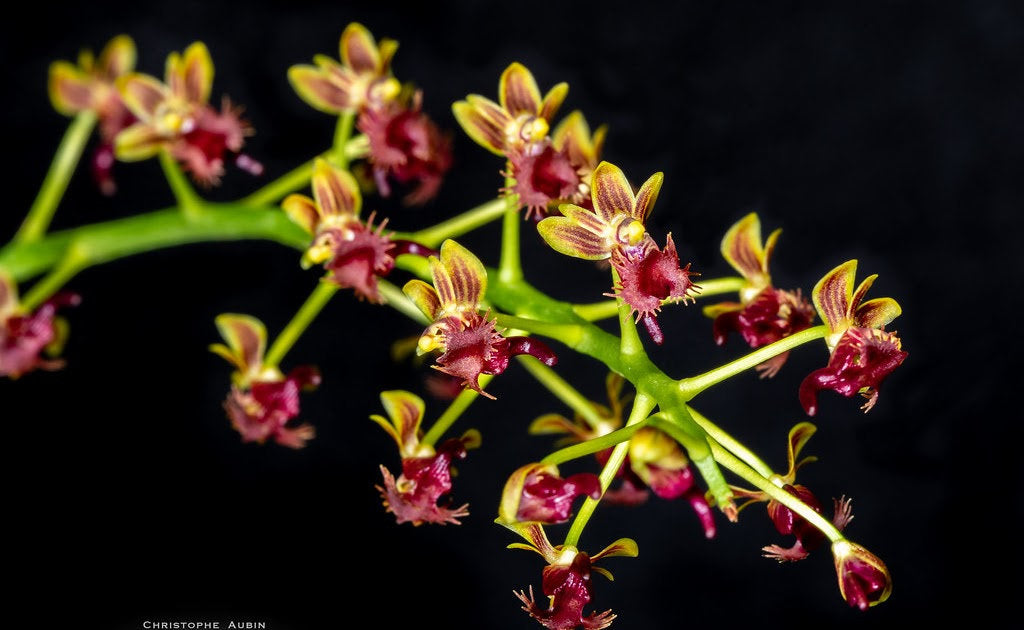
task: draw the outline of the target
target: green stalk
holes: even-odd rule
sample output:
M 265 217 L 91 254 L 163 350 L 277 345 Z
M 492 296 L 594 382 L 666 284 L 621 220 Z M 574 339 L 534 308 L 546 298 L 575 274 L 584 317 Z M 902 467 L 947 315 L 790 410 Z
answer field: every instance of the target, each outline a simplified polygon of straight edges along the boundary
M 343 170 L 348 170 L 349 162 L 347 147 L 353 129 L 355 118 L 355 111 L 344 111 L 339 117 L 335 132 L 334 141 L 332 149 L 333 159 L 334 164 L 339 168 Z
M 593 454 L 627 441 L 640 429 L 648 425 L 648 418 L 637 423 L 617 430 L 602 436 L 563 448 L 550 454 L 540 461 L 544 464 L 552 464 L 556 465 Z
M 770 467 L 761 459 L 744 445 L 703 415 L 691 407 L 687 406 L 688 411 L 696 423 L 714 440 L 737 456 L 763 476 L 771 477 L 773 473 Z
M 708 388 L 776 356 L 808 342 L 825 337 L 830 332 L 827 325 L 819 325 L 791 335 L 771 344 L 762 347 L 740 358 L 700 375 L 679 380 L 679 388 L 687 402 Z
M 632 309 L 624 300 L 617 299 L 617 305 L 621 339 L 620 344 L 620 353 L 624 363 L 630 363 L 634 358 L 639 357 L 647 358 L 643 345 L 638 333 Z M 616 270 L 612 267 L 613 286 L 620 286 L 620 279 Z
M 583 531 L 600 501 L 588 497 L 581 506 L 572 524 L 564 542 L 565 546 L 578 547 L 579 541 Z M 617 443 L 599 476 L 601 487 L 602 497 L 614 479 L 622 465 L 628 452 L 629 441 Z M 644 421 L 656 405 L 656 401 L 638 392 L 633 405 L 626 427 L 630 427 Z
M 534 378 L 585 421 L 592 430 L 599 430 L 606 421 L 597 411 L 591 402 L 551 368 L 545 365 L 533 357 L 522 355 L 516 358 L 520 363 Z
M 189 182 L 177 162 L 165 148 L 159 152 L 159 161 L 179 207 L 184 215 L 190 219 L 196 219 L 203 211 L 204 203 Z
M 96 114 L 91 111 L 84 111 L 75 116 L 62 138 L 39 192 L 15 237 L 13 242 L 26 243 L 37 241 L 45 235 L 57 207 L 65 192 L 97 120 Z
M 136 254 L 189 243 L 251 239 L 261 239 L 275 241 L 302 251 L 309 245 L 309 235 L 291 221 L 280 210 L 254 207 L 237 204 L 206 204 L 207 210 L 194 219 L 189 219 L 176 207 L 107 222 L 98 223 L 67 231 L 54 233 L 35 243 L 14 243 L 0 250 L 0 265 L 17 281 L 21 282 L 44 272 L 60 262 L 73 242 L 84 265 L 79 269 Z
M 456 238 L 491 222 L 505 215 L 508 201 L 502 197 L 487 202 L 452 218 L 425 229 L 410 233 L 394 233 L 394 238 L 410 240 L 432 248 L 438 248 L 444 240 Z
M 470 389 L 464 389 L 456 398 L 446 410 L 431 427 L 421 440 L 421 444 L 433 446 L 480 395 L 477 391 Z M 485 388 L 494 377 L 490 375 L 481 375 L 478 379 L 481 389 Z
M 321 279 L 317 286 L 272 344 L 266 354 L 264 365 L 269 368 L 276 368 L 312 322 L 341 287 L 325 279 Z
M 498 280 L 503 283 L 514 283 L 522 280 L 523 276 L 520 258 L 520 227 L 521 219 L 519 215 L 518 195 L 509 192 L 505 198 L 506 204 L 503 217 L 503 226 Z M 506 177 L 506 188 L 511 189 L 514 183 L 512 177 Z

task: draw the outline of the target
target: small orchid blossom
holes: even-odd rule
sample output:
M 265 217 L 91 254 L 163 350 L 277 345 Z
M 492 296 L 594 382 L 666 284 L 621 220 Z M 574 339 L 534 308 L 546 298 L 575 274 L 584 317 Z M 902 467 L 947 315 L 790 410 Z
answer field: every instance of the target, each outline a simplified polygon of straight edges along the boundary
M 322 54 L 314 57 L 314 65 L 296 65 L 289 68 L 288 77 L 299 96 L 312 107 L 326 113 L 360 112 L 367 108 L 380 106 L 398 97 L 402 85 L 391 75 L 391 62 L 398 48 L 398 41 L 385 38 L 378 44 L 371 33 L 361 24 L 353 22 L 346 27 L 341 36 L 339 46 L 341 63 Z
M 760 220 L 756 213 L 750 213 L 732 226 L 721 242 L 721 253 L 731 266 L 743 276 L 745 283 L 739 292 L 740 302 L 724 302 L 704 307 L 704 314 L 713 318 L 713 333 L 716 344 L 723 345 L 731 332 L 738 332 L 752 349 L 772 343 L 809 327 L 814 319 L 814 308 L 799 292 L 774 288 L 769 270 L 770 259 L 782 230 L 774 230 L 762 245 Z M 763 378 L 770 378 L 776 375 L 790 355 L 785 352 L 755 367 Z
M 591 473 L 578 473 L 563 479 L 559 474 L 557 466 L 548 464 L 532 463 L 518 469 L 510 476 L 505 485 L 499 510 L 499 522 L 534 521 L 549 524 L 565 522 L 569 519 L 573 502 L 577 497 L 586 496 L 596 500 L 601 497 L 601 488 L 598 476 Z
M 298 194 L 289 195 L 282 203 L 282 207 L 291 219 L 311 235 L 313 241 L 302 257 L 302 267 L 307 268 L 321 262 L 329 273 L 328 279 L 343 288 L 352 288 L 358 297 L 378 304 L 384 301 L 378 290 L 377 278 L 388 274 L 394 268 L 394 257 L 403 252 L 384 232 L 387 221 L 383 221 L 375 228 L 372 213 L 365 223 L 359 217 L 362 206 L 362 197 L 357 183 L 350 173 L 331 166 L 326 160 L 318 159 L 314 164 L 312 180 L 313 198 Z
M 563 216 L 543 219 L 537 226 L 541 237 L 555 250 L 569 256 L 591 260 L 610 260 L 619 277 L 614 295 L 629 304 L 638 321 L 642 320 L 655 342 L 660 344 L 664 338 L 655 318 L 663 303 L 686 302 L 698 288 L 690 278 L 689 265 L 682 269 L 671 235 L 667 237 L 665 249 L 661 249 L 647 233 L 645 224 L 659 193 L 663 180 L 663 173 L 655 173 L 634 193 L 621 169 L 607 162 L 601 162 L 594 170 L 591 183 L 592 210 L 567 203 L 558 207 Z
M 377 486 L 387 511 L 395 515 L 398 524 L 409 522 L 416 526 L 426 523 L 441 524 L 460 524 L 458 519 L 468 515 L 468 504 L 453 508 L 437 504 L 451 492 L 451 465 L 454 459 L 465 459 L 468 449 L 479 447 L 480 433 L 474 430 L 467 431 L 461 438 L 447 440 L 436 449 L 430 445 L 421 443 L 421 425 L 425 410 L 424 401 L 413 393 L 399 390 L 381 392 L 380 398 L 388 417 L 374 414 L 370 418 L 387 432 L 395 441 L 402 459 L 402 471 L 397 481 L 385 466 L 380 466 L 385 487 Z
M 587 630 L 601 630 L 610 626 L 616 617 L 610 610 L 585 615 L 583 610 L 592 600 L 591 572 L 597 572 L 612 580 L 611 573 L 593 564 L 604 558 L 617 556 L 634 557 L 638 556 L 638 546 L 632 539 L 624 538 L 617 540 L 598 553 L 591 556 L 571 546 L 552 546 L 540 523 L 502 523 L 528 541 L 528 543 L 513 543 L 508 547 L 533 551 L 541 555 L 549 565 L 543 569 L 542 591 L 548 598 L 547 606 L 538 605 L 531 585 L 528 592 L 519 591 L 514 594 L 523 602 L 523 610 L 548 630 L 572 630 L 581 626 Z
M 0 269 L 0 376 L 15 379 L 36 369 L 55 370 L 64 367 L 64 361 L 55 358 L 62 350 L 67 337 L 68 329 L 66 321 L 56 315 L 58 308 L 77 305 L 80 300 L 76 294 L 62 293 L 58 294 L 31 312 L 25 312 L 19 302 L 17 286 L 9 275 Z
M 542 97 L 532 73 L 520 63 L 514 62 L 503 71 L 499 83 L 499 103 L 479 95 L 472 94 L 453 105 L 453 112 L 460 125 L 473 140 L 493 153 L 506 157 L 524 150 L 528 145 L 539 143 L 547 138 L 551 121 L 568 93 L 568 84 L 558 83 Z
M 817 393 L 826 388 L 847 397 L 860 393 L 868 401 L 861 407 L 867 413 L 877 401 L 881 382 L 904 361 L 908 353 L 902 350 L 902 343 L 895 333 L 885 331 L 884 327 L 901 314 L 901 307 L 894 299 L 886 297 L 864 301 L 865 295 L 876 279 L 878 274 L 868 276 L 854 289 L 857 261 L 850 260 L 834 268 L 815 285 L 812 295 L 816 309 L 829 328 L 826 342 L 831 353 L 828 365 L 809 374 L 800 384 L 799 399 L 807 414 L 813 417 L 817 410 Z
M 89 50 L 82 51 L 76 65 L 65 60 L 51 63 L 49 75 L 49 93 L 51 102 L 57 111 L 67 116 L 72 116 L 84 111 L 93 111 L 99 120 L 100 144 L 93 153 L 91 166 L 94 179 L 103 194 L 112 195 L 117 190 L 112 174 L 114 156 L 113 143 L 118 133 L 136 120 L 123 102 L 116 86 L 116 80 L 134 69 L 137 54 L 134 42 L 128 35 L 119 35 L 108 42 L 97 59 Z
M 251 158 L 240 153 L 247 136 L 252 134 L 251 128 L 240 117 L 240 109 L 234 108 L 226 98 L 219 111 L 209 104 L 215 68 L 207 48 L 202 42 L 194 42 L 182 53 L 173 52 L 167 58 L 164 83 L 147 74 L 131 73 L 117 79 L 118 90 L 124 103 L 138 121 L 122 130 L 115 139 L 115 152 L 118 160 L 135 161 L 151 158 L 164 149 L 201 183 L 208 185 L 217 183 L 224 172 L 225 160 L 230 157 L 238 167 L 257 175 L 262 174 L 262 166 Z
M 416 279 L 409 281 L 402 290 L 432 322 L 422 334 L 418 343 L 418 352 L 423 353 L 437 350 L 441 352 L 434 368 L 461 379 L 464 386 L 474 390 L 489 398 L 495 398 L 479 387 L 480 374 L 498 375 L 504 372 L 512 355 L 529 354 L 548 365 L 554 365 L 557 360 L 553 352 L 542 343 L 530 337 L 504 337 L 496 328 L 495 321 L 479 313 L 487 284 L 487 271 L 477 257 L 453 240 L 446 240 L 442 245 L 439 257 L 429 257 L 433 286 Z
M 241 434 L 243 442 L 264 443 L 268 438 L 291 448 L 302 448 L 316 433 L 310 424 L 294 425 L 290 422 L 300 414 L 300 391 L 313 389 L 320 384 L 320 374 L 313 366 L 299 366 L 285 376 L 274 366 L 265 365 L 264 358 L 267 337 L 266 329 L 262 322 L 248 315 L 227 313 L 216 317 L 216 325 L 226 344 L 212 344 L 209 349 L 225 359 L 237 369 L 232 376 L 233 386 L 224 404 L 225 409 L 234 429 Z

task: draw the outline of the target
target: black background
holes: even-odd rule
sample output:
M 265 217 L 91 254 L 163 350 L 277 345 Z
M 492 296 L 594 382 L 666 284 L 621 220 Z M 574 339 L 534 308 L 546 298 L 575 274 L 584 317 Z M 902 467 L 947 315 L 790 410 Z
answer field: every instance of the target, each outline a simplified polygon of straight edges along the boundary
M 605 155 L 637 182 L 662 169 L 667 179 L 649 227 L 657 235 L 672 231 L 683 257 L 710 278 L 731 273 L 716 251 L 723 231 L 744 213 L 757 209 L 767 230 L 785 227 L 773 268 L 778 286 L 810 288 L 823 273 L 851 256 L 861 259 L 860 274 L 881 273 L 871 295 L 897 297 L 905 313 L 895 324 L 910 355 L 866 417 L 853 401 L 825 393 L 810 451 L 822 459 L 800 475 L 822 497 L 851 495 L 857 516 L 847 533 L 888 561 L 896 585 L 891 600 L 865 614 L 849 609 L 839 596 L 827 549 L 792 567 L 759 558 L 759 547 L 779 540 L 760 507 L 706 542 L 688 506 L 657 500 L 636 510 L 600 509 L 583 538 L 591 552 L 622 535 L 638 540 L 641 557 L 609 561 L 616 583 L 596 578 L 595 609 L 615 608 L 620 628 L 872 626 L 923 625 L 965 610 L 979 620 L 1008 623 L 1020 591 L 1020 468 L 1012 451 L 1020 410 L 998 404 L 1017 380 L 1024 108 L 1024 11 L 1014 2 L 773 3 L 726 8 L 707 3 L 589 5 L 570 3 L 356 4 L 179 3 L 29 3 L 0 26 L 5 75 L 4 200 L 0 234 L 13 234 L 66 124 L 47 104 L 47 64 L 126 31 L 138 41 L 141 70 L 161 75 L 164 56 L 198 38 L 208 42 L 218 71 L 213 92 L 243 104 L 258 133 L 248 147 L 274 177 L 328 146 L 334 120 L 303 105 L 286 83 L 286 68 L 320 53 L 336 56 L 338 34 L 353 19 L 401 42 L 395 75 L 425 88 L 426 109 L 455 136 L 456 167 L 435 203 L 421 210 L 370 198 L 398 229 L 417 229 L 494 195 L 501 163 L 459 133 L 448 105 L 471 91 L 495 98 L 497 77 L 512 59 L 531 67 L 543 89 L 563 79 L 572 85 L 563 113 L 580 107 L 591 122 L 611 125 Z M 491 523 L 504 477 L 520 464 L 543 456 L 549 441 L 523 435 L 530 418 L 562 407 L 515 367 L 491 386 L 499 402 L 478 401 L 458 426 L 482 428 L 485 446 L 460 467 L 455 500 L 470 502 L 472 515 L 462 527 L 398 527 L 379 505 L 377 464 L 398 465 L 392 443 L 367 418 L 381 389 L 420 388 L 427 370 L 389 359 L 390 340 L 419 331 L 399 314 L 340 295 L 323 313 L 284 364 L 317 363 L 325 374 L 323 389 L 304 399 L 303 415 L 320 433 L 305 451 L 241 444 L 220 411 L 230 369 L 205 349 L 216 337 L 212 318 L 222 311 L 248 311 L 279 331 L 317 281 L 298 267 L 297 253 L 266 242 L 200 245 L 143 255 L 86 271 L 69 285 L 85 297 L 73 313 L 67 370 L 0 383 L 0 412 L 6 431 L 7 571 L 18 585 L 12 598 L 45 628 L 67 618 L 81 627 L 138 628 L 146 620 L 263 620 L 274 630 L 361 626 L 353 616 L 368 616 L 367 627 L 531 628 L 510 591 L 540 582 L 540 558 L 503 548 L 513 537 Z M 783 469 L 786 430 L 803 417 L 795 396 L 800 377 L 826 360 L 821 348 L 798 350 L 773 383 L 745 375 L 697 399 L 697 405 Z M 85 171 L 76 175 L 54 227 L 123 217 L 172 203 L 155 162 L 117 166 L 120 194 L 109 200 L 96 193 Z M 742 352 L 739 342 L 717 350 L 697 308 L 674 308 L 661 317 L 669 341 L 652 355 L 672 375 L 698 372 Z M 526 232 L 526 273 L 542 288 L 581 302 L 598 298 L 607 280 L 585 263 L 557 257 Z M 590 361 L 563 353 L 560 371 L 597 399 L 603 373 Z M 488 262 L 496 263 L 496 225 L 464 240 Z M 211 198 L 236 198 L 259 184 L 233 171 Z M 436 417 L 444 403 L 428 401 L 428 417 Z

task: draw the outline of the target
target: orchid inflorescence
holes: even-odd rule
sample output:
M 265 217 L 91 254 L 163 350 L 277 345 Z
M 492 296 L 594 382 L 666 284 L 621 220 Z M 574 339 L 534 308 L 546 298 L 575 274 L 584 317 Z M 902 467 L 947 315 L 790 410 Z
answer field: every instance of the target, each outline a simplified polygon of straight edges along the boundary
M 896 333 L 886 328 L 902 311 L 892 297 L 865 299 L 877 276 L 856 283 L 857 260 L 835 265 L 809 292 L 775 287 L 769 265 L 781 230 L 762 240 L 760 218 L 750 213 L 726 230 L 720 251 L 739 276 L 706 279 L 683 263 L 672 235 L 651 235 L 648 224 L 665 178 L 656 172 L 635 186 L 621 167 L 601 159 L 607 128 L 593 131 L 579 110 L 555 123 L 569 86 L 560 82 L 543 95 L 529 69 L 511 63 L 500 76 L 497 102 L 475 93 L 453 104 L 454 118 L 471 139 L 503 160 L 497 198 L 424 230 L 397 233 L 390 220 L 362 210 L 372 196 L 404 191 L 407 206 L 434 199 L 452 162 L 451 138 L 423 112 L 423 91 L 398 80 L 391 69 L 399 45 L 353 22 L 341 34 L 339 59 L 318 55 L 311 65 L 294 65 L 287 75 L 301 100 L 339 120 L 330 150 L 234 204 L 205 202 L 188 181 L 216 186 L 229 164 L 260 177 L 261 163 L 241 151 L 253 128 L 225 96 L 219 109 L 210 104 L 215 65 L 201 41 L 167 57 L 163 80 L 135 72 L 136 46 L 128 36 L 116 36 L 99 55 L 51 65 L 50 98 L 57 111 L 74 117 L 38 199 L 14 240 L 0 251 L 0 376 L 19 378 L 35 369 L 56 370 L 69 325 L 56 312 L 79 301 L 62 287 L 83 268 L 120 257 L 186 242 L 260 237 L 298 248 L 301 267 L 323 266 L 318 284 L 287 327 L 270 343 L 264 323 L 249 314 L 225 313 L 214 322 L 223 340 L 210 348 L 234 367 L 223 409 L 243 441 L 302 448 L 316 435 L 312 424 L 300 422 L 301 392 L 321 385 L 320 373 L 312 366 L 279 369 L 289 350 L 324 306 L 343 288 L 370 304 L 391 306 L 424 327 L 414 344 L 448 380 L 455 401 L 430 424 L 425 400 L 405 390 L 382 391 L 382 413 L 369 416 L 396 442 L 401 468 L 380 467 L 382 506 L 400 523 L 458 524 L 471 513 L 454 499 L 453 464 L 484 445 L 476 427 L 452 438 L 448 431 L 478 397 L 497 398 L 485 388 L 516 362 L 571 409 L 573 417 L 547 412 L 528 424 L 532 435 L 561 435 L 558 449 L 511 472 L 499 502 L 496 522 L 523 539 L 508 546 L 537 552 L 545 560 L 539 601 L 532 586 L 516 593 L 525 612 L 548 629 L 607 628 L 616 617 L 611 611 L 589 612 L 592 573 L 610 574 L 596 563 L 609 556 L 638 556 L 638 543 L 624 537 L 592 555 L 580 550 L 580 538 L 599 501 L 638 507 L 651 497 L 686 499 L 707 538 L 716 536 L 716 508 L 731 522 L 751 503 L 763 502 L 779 534 L 795 538 L 791 545 L 768 544 L 762 553 L 780 562 L 799 561 L 828 541 L 834 555 L 841 596 L 863 610 L 888 599 L 892 582 L 883 561 L 843 535 L 853 517 L 849 498 L 834 500 L 831 520 L 810 488 L 796 483 L 797 471 L 815 457 L 799 457 L 817 427 L 802 421 L 788 433 L 788 472 L 780 474 L 690 404 L 702 391 L 753 367 L 764 379 L 777 375 L 792 350 L 810 341 L 825 340 L 828 364 L 808 374 L 793 394 L 808 416 L 820 414 L 819 392 L 865 396 L 864 412 L 877 405 L 881 383 L 907 356 Z M 115 194 L 113 164 L 158 157 L 178 204 L 172 209 L 114 221 L 47 235 L 50 219 L 94 127 L 100 136 L 91 168 L 102 193 Z M 655 365 L 644 350 L 644 335 L 656 344 L 669 343 L 659 321 L 668 308 L 729 293 L 737 297 L 704 306 L 712 339 L 719 345 L 736 332 L 753 352 L 700 374 L 673 379 Z M 611 278 L 595 289 L 595 304 L 571 304 L 544 294 L 526 281 L 519 260 L 523 223 L 559 255 L 606 263 Z M 607 367 L 607 401 L 589 401 L 556 371 L 557 352 L 579 352 Z M 498 267 L 490 268 L 455 239 L 500 218 L 503 228 Z M 550 542 L 552 527 L 572 521 L 561 545 Z M 612 335 L 592 322 L 617 317 L 620 335 Z M 395 271 L 411 275 L 401 289 L 388 280 Z M 590 471 L 563 474 L 560 467 L 571 462 Z M 21 298 L 18 284 L 40 277 Z M 727 482 L 722 467 L 740 479 L 736 486 Z

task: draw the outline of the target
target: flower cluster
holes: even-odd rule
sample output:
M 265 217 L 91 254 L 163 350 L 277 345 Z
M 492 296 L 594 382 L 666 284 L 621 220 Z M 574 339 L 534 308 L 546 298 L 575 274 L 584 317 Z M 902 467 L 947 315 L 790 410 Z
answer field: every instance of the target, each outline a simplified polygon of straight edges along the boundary
M 226 97 L 219 110 L 209 104 L 215 68 L 207 48 L 202 42 L 194 42 L 182 53 L 171 53 L 167 59 L 164 81 L 139 73 L 128 73 L 118 78 L 117 87 L 122 100 L 137 121 L 119 132 L 115 140 L 115 152 L 118 160 L 135 161 L 150 158 L 165 150 L 201 183 L 208 185 L 217 183 L 223 174 L 226 160 L 231 159 L 238 167 L 255 175 L 262 174 L 262 166 L 250 157 L 241 153 L 246 138 L 253 131 L 240 116 L 241 109 L 234 107 Z
M 445 373 L 461 379 L 461 384 L 493 400 L 493 396 L 482 390 L 479 379 L 482 374 L 497 375 L 504 372 L 512 356 L 528 354 L 550 366 L 556 363 L 556 356 L 547 346 L 533 338 L 520 336 L 503 336 L 496 326 L 496 321 L 480 311 L 487 285 L 487 271 L 477 257 L 453 240 L 443 242 L 439 257 L 430 256 L 429 261 L 433 286 L 417 279 L 410 280 L 402 290 L 431 322 L 418 341 L 418 353 L 440 351 L 435 367 Z
M 635 433 L 630 440 L 626 458 L 615 475 L 621 481 L 619 487 L 605 491 L 603 500 L 610 504 L 636 506 L 645 503 L 652 492 L 661 499 L 672 500 L 682 498 L 689 503 L 700 521 L 706 538 L 715 537 L 716 529 L 712 511 L 692 472 L 689 460 L 681 447 L 663 432 L 652 427 L 644 427 Z M 606 377 L 607 405 L 589 401 L 601 421 L 591 425 L 579 414 L 572 420 L 555 413 L 546 414 L 535 419 L 529 428 L 530 434 L 543 435 L 552 434 L 565 436 L 562 441 L 566 443 L 581 443 L 604 436 L 623 427 L 623 407 L 629 400 L 621 394 L 626 380 L 618 374 L 611 373 Z M 596 453 L 597 460 L 604 466 L 611 453 L 611 448 Z
M 316 433 L 310 424 L 293 425 L 292 421 L 300 414 L 300 392 L 317 387 L 320 383 L 319 371 L 311 366 L 299 366 L 284 376 L 276 366 L 266 364 L 264 360 L 267 336 L 264 324 L 251 316 L 239 314 L 222 314 L 216 318 L 216 325 L 226 344 L 212 344 L 209 349 L 224 358 L 237 369 L 232 375 L 233 385 L 224 406 L 233 428 L 241 434 L 243 442 L 264 442 L 269 438 L 284 446 L 301 449 Z
M 235 368 L 223 408 L 242 441 L 302 448 L 315 434 L 313 426 L 299 422 L 301 394 L 321 383 L 316 367 L 278 368 L 288 351 L 341 287 L 373 306 L 388 304 L 426 328 L 395 343 L 396 354 L 432 355 L 435 380 L 427 388 L 455 401 L 424 431 L 425 401 L 409 391 L 390 389 L 379 394 L 384 413 L 369 417 L 395 441 L 401 470 L 380 465 L 382 506 L 401 524 L 460 524 L 470 511 L 452 499 L 454 465 L 482 443 L 476 428 L 450 438 L 450 428 L 478 397 L 496 398 L 484 388 L 518 356 L 524 369 L 574 413 L 572 419 L 552 412 L 533 420 L 529 433 L 558 435 L 562 448 L 515 469 L 505 482 L 496 522 L 526 539 L 509 547 L 536 551 L 544 560 L 540 602 L 531 588 L 516 592 L 524 611 L 548 630 L 607 629 L 616 617 L 611 611 L 585 612 L 593 597 L 591 574 L 612 575 L 596 564 L 609 556 L 637 556 L 637 543 L 624 537 L 592 556 L 577 547 L 599 501 L 637 507 L 652 496 L 689 503 L 707 539 L 717 535 L 712 505 L 736 521 L 736 500 L 763 504 L 778 533 L 793 542 L 761 547 L 764 556 L 784 563 L 798 561 L 830 542 L 841 594 L 851 606 L 865 609 L 888 599 L 893 582 L 882 560 L 844 537 L 853 516 L 849 498 L 833 499 L 831 519 L 810 487 L 797 483 L 797 471 L 813 459 L 800 454 L 817 427 L 805 421 L 789 430 L 786 474 L 779 474 L 724 429 L 695 411 L 691 401 L 705 390 L 754 367 L 763 378 L 775 376 L 796 346 L 825 337 L 829 363 L 805 376 L 797 396 L 807 415 L 817 415 L 821 390 L 866 397 L 865 411 L 875 406 L 881 383 L 908 357 L 897 334 L 885 329 L 902 311 L 893 298 L 864 299 L 876 276 L 856 284 L 856 259 L 828 271 L 805 300 L 801 291 L 775 287 L 769 266 L 781 229 L 762 239 L 760 218 L 752 212 L 731 226 L 720 243 L 722 256 L 741 277 L 703 280 L 700 288 L 669 232 L 662 243 L 647 228 L 664 180 L 659 171 L 635 188 L 619 167 L 601 159 L 606 129 L 592 130 L 579 110 L 554 123 L 569 87 L 561 82 L 542 94 L 530 70 L 512 62 L 500 76 L 497 102 L 474 93 L 453 104 L 453 114 L 472 140 L 505 160 L 505 183 L 497 198 L 417 232 L 390 232 L 389 221 L 362 216 L 365 195 L 403 193 L 405 204 L 422 204 L 435 197 L 452 162 L 451 141 L 423 111 L 423 92 L 394 78 L 391 65 L 399 45 L 353 22 L 341 34 L 339 60 L 321 55 L 288 71 L 297 94 L 316 109 L 338 117 L 333 146 L 313 161 L 231 204 L 210 203 L 188 185 L 181 168 L 202 184 L 217 183 L 229 162 L 258 175 L 263 167 L 240 151 L 252 130 L 226 98 L 219 109 L 210 105 L 214 68 L 208 49 L 199 41 L 167 58 L 164 81 L 135 72 L 135 45 L 127 35 L 114 38 L 96 59 L 86 51 L 76 63 L 56 62 L 50 68 L 50 98 L 58 112 L 75 117 L 36 201 L 12 245 L 0 248 L 0 377 L 17 378 L 36 369 L 55 369 L 68 328 L 56 311 L 78 301 L 58 288 L 83 268 L 121 256 L 185 241 L 261 237 L 301 247 L 301 267 L 323 266 L 324 277 L 271 346 L 262 321 L 230 312 L 215 318 L 223 342 L 209 346 Z M 158 156 L 181 207 L 48 237 L 45 231 L 96 122 L 101 140 L 92 167 L 103 192 L 113 193 L 113 157 L 128 161 Z M 735 289 L 737 298 L 705 307 L 718 346 L 736 332 L 754 352 L 685 379 L 667 375 L 649 356 L 636 329 L 641 322 L 656 345 L 665 340 L 658 318 L 663 306 L 694 301 Z M 522 208 L 544 242 L 559 254 L 602 263 L 612 277 L 602 302 L 575 305 L 550 296 L 528 281 L 519 257 Z M 571 371 L 555 372 L 556 354 L 536 337 L 543 336 L 606 366 L 607 403 L 594 403 L 570 384 Z M 504 217 L 498 273 L 454 239 Z M 572 520 L 562 545 L 553 545 L 545 529 Z M 47 272 L 21 301 L 16 284 Z M 387 278 L 393 273 L 411 274 L 401 291 Z M 596 320 L 616 318 L 618 337 Z M 735 475 L 751 488 L 730 485 L 723 470 Z
M 468 449 L 479 447 L 481 434 L 474 430 L 467 431 L 462 437 L 447 440 L 436 448 L 421 441 L 422 435 L 420 428 L 424 416 L 425 406 L 423 400 L 414 394 L 404 391 L 383 391 L 380 397 L 388 418 L 374 414 L 370 417 L 396 441 L 402 460 L 402 471 L 397 481 L 387 468 L 381 465 L 384 487 L 377 486 L 387 511 L 395 515 L 398 524 L 409 522 L 417 526 L 424 523 L 443 524 L 460 524 L 458 519 L 469 515 L 468 504 L 453 508 L 437 504 L 451 492 L 452 462 L 457 459 L 465 459 Z
M 377 43 L 372 34 L 361 24 L 352 23 L 343 31 L 340 41 L 340 62 L 322 55 L 315 56 L 314 65 L 295 65 L 289 69 L 289 79 L 300 97 L 315 108 L 326 113 L 357 116 L 356 126 L 368 138 L 373 177 L 379 191 L 384 197 L 391 196 L 391 181 L 409 189 L 405 202 L 410 205 L 426 203 L 437 194 L 445 174 L 451 166 L 451 142 L 422 110 L 422 92 L 402 84 L 392 76 L 391 62 L 398 48 L 398 42 L 386 38 Z
M 751 213 L 732 226 L 723 239 L 721 246 L 722 255 L 743 277 L 745 283 L 739 292 L 740 302 L 725 302 L 705 307 L 704 313 L 713 319 L 713 332 L 716 345 L 724 344 L 730 332 L 738 332 L 752 349 L 772 343 L 809 327 L 814 320 L 814 309 L 798 290 L 790 291 L 775 288 L 772 284 L 768 263 L 782 229 L 772 231 L 765 243 L 761 242 L 760 220 L 756 213 Z M 787 351 L 757 366 L 761 377 L 774 377 L 790 355 Z

